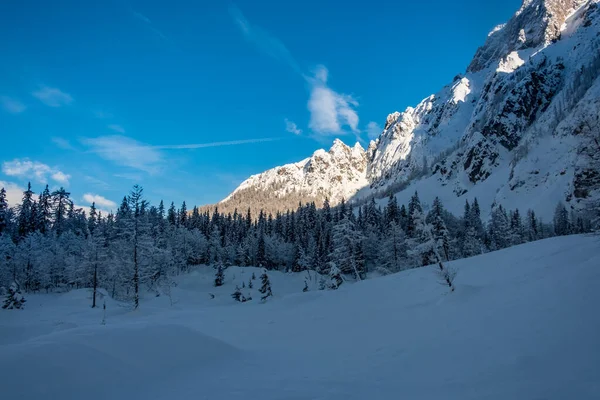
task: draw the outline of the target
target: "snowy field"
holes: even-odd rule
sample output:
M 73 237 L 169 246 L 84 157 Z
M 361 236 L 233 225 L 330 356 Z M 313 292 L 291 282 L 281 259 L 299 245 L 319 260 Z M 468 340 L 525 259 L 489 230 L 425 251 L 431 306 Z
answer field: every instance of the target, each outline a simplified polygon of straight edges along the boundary
M 107 299 L 106 325 L 102 325 L 102 309 L 90 309 L 89 291 L 80 290 L 64 294 L 27 296 L 26 310 L 0 310 L 0 394 L 7 399 L 290 399 L 600 399 L 600 236 L 570 236 L 544 240 L 450 263 L 458 272 L 454 294 L 438 283 L 432 268 L 422 268 L 353 284 L 345 284 L 337 291 L 303 291 L 305 274 L 270 273 L 274 297 L 262 305 L 258 297 L 259 273 L 255 268 L 228 268 L 224 287 L 212 288 L 213 270 L 205 267 L 182 277 L 173 291 L 173 307 L 166 296 L 144 298 L 138 311 L 132 313 L 127 305 Z M 253 302 L 237 304 L 230 296 L 236 284 L 247 283 L 255 271 Z

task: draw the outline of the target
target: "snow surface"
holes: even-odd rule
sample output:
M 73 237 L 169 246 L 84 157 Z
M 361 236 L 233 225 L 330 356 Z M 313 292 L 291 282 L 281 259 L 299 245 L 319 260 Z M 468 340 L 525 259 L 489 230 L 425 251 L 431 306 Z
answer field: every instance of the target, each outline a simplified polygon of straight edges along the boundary
M 0 382 L 3 398 L 17 399 L 130 399 L 366 399 L 600 399 L 600 315 L 597 308 L 600 301 L 600 236 L 578 236 L 551 238 L 448 264 L 458 272 L 454 294 L 438 283 L 433 267 L 411 270 L 380 278 L 344 285 L 337 291 L 302 291 L 305 274 L 270 273 L 275 298 L 262 302 L 236 303 L 228 295 L 255 271 L 255 291 L 259 285 L 258 269 L 230 267 L 226 271 L 226 284 L 218 289 L 211 286 L 214 272 L 209 266 L 179 277 L 179 284 L 173 291 L 174 306 L 170 306 L 168 297 L 146 297 L 135 313 L 125 305 L 107 298 L 107 325 L 101 325 L 102 309 L 90 309 L 89 291 L 80 290 L 58 295 L 29 295 L 25 310 L 0 310 Z

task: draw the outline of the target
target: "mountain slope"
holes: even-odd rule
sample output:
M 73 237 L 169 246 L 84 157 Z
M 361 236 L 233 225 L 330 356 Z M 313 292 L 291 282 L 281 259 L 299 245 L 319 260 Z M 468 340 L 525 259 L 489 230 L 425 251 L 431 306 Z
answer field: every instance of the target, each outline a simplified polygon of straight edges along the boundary
M 598 349 L 600 260 L 598 236 L 571 236 L 548 239 L 449 263 L 457 272 L 455 293 L 438 283 L 431 266 L 352 284 L 345 284 L 337 291 L 310 291 L 302 294 L 302 275 L 272 272 L 274 298 L 266 302 L 235 303 L 229 296 L 238 280 L 244 280 L 243 268 L 232 267 L 225 285 L 219 288 L 210 287 L 214 272 L 209 266 L 201 268 L 191 275 L 182 275 L 173 293 L 176 303 L 172 308 L 166 296 L 147 298 L 140 309 L 133 313 L 113 301 L 108 302 L 106 325 L 101 325 L 102 309 L 90 310 L 86 292 L 29 295 L 26 310 L 0 313 L 0 382 L 6 398 L 115 399 L 289 399 L 461 399 L 597 399 L 600 395 L 600 353 Z
M 457 76 L 453 82 L 417 105 L 388 115 L 382 134 L 368 147 L 365 168 L 348 168 L 347 164 L 336 164 L 336 174 L 353 176 L 353 185 L 343 190 L 319 171 L 310 174 L 302 170 L 299 176 L 278 175 L 278 168 L 248 179 L 235 193 L 251 189 L 267 193 L 274 189 L 279 197 L 300 187 L 309 200 L 315 193 L 337 197 L 351 195 L 359 184 L 365 184 L 353 200 L 399 192 L 405 189 L 437 193 L 452 211 L 460 210 L 466 198 L 483 197 L 482 206 L 487 209 L 495 202 L 508 202 L 510 207 L 531 207 L 548 219 L 557 202 L 564 201 L 579 209 L 590 209 L 600 198 L 599 122 L 600 28 L 599 0 L 526 0 L 511 20 L 493 30 L 482 47 L 478 49 L 465 74 Z

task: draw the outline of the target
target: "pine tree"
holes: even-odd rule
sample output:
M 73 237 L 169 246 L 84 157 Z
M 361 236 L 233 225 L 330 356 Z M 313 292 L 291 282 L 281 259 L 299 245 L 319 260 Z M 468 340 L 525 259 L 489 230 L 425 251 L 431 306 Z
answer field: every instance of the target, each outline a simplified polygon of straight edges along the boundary
M 184 200 L 179 211 L 179 225 L 183 227 L 187 226 L 188 217 L 187 212 L 186 202 Z
M 231 297 L 235 300 L 239 302 L 242 302 L 242 293 L 239 287 L 239 286 L 236 285 L 235 290 L 232 294 Z
M 253 284 L 252 279 L 254 278 L 251 278 L 248 283 L 248 288 L 252 289 L 253 288 Z
M 262 274 L 260 278 L 261 278 L 262 285 L 259 291 L 262 295 L 261 300 L 265 301 L 268 297 L 272 297 L 273 296 L 270 282 L 266 269 L 264 269 Z
M 538 240 L 538 224 L 536 216 L 534 211 L 530 209 L 527 213 L 527 222 L 526 226 L 527 238 L 528 241 L 533 241 Z
M 440 244 L 440 252 L 446 262 L 450 260 L 450 241 L 449 232 L 446 226 L 446 224 L 443 218 L 445 211 L 440 199 L 436 197 L 433 203 L 431 212 L 429 217 L 430 217 L 433 230 L 432 231 L 435 241 Z
M 167 221 L 168 221 L 170 225 L 175 226 L 177 223 L 177 214 L 174 202 L 172 202 L 168 210 L 167 215 Z
M 224 278 L 223 265 L 220 263 L 219 262 L 216 268 L 216 272 L 215 276 L 214 285 L 216 287 L 222 286 L 224 283 Z
M 407 221 L 405 231 L 409 238 L 414 238 L 416 234 L 416 223 L 415 221 L 416 215 L 420 215 L 423 211 L 421 205 L 417 192 L 415 191 L 414 195 L 411 198 L 409 203 Z
M 488 234 L 490 239 L 490 244 L 491 250 L 497 250 L 509 247 L 511 243 L 511 238 L 510 223 L 506 212 L 502 206 L 498 205 L 493 208 L 490 222 L 488 230 Z
M 92 202 L 92 204 L 90 208 L 90 213 L 88 219 L 88 228 L 91 234 L 94 234 L 95 229 L 98 222 L 98 217 L 96 209 L 95 202 Z
M 411 252 L 422 257 L 431 257 L 433 262 L 437 263 L 438 269 L 438 273 L 443 283 L 449 287 L 451 291 L 455 291 L 454 280 L 456 273 L 445 265 L 444 264 L 440 250 L 443 246 L 443 242 L 439 239 L 436 239 L 433 232 L 434 228 L 432 224 L 427 223 L 421 212 L 417 211 L 413 213 L 414 217 L 415 231 L 416 236 L 419 237 L 419 243 L 415 246 Z
M 7 229 L 9 221 L 8 214 L 8 205 L 6 195 L 6 191 L 4 187 L 0 187 L 0 234 L 1 234 Z
M 265 243 L 265 237 L 263 232 L 262 231 L 259 233 L 257 245 L 256 260 L 256 264 L 259 268 L 263 268 L 267 266 L 266 250 Z
M 40 194 L 37 205 L 35 226 L 35 230 L 39 231 L 43 234 L 47 233 L 50 230 L 52 218 L 52 200 L 48 185 L 46 185 L 44 191 Z
M 17 226 L 19 238 L 24 238 L 28 234 L 33 231 L 32 227 L 35 225 L 34 218 L 33 210 L 34 202 L 33 197 L 34 193 L 31 189 L 31 185 L 32 184 L 28 183 L 28 188 L 23 194 L 22 202 L 19 208 L 18 221 Z
M 67 218 L 67 214 L 69 210 L 74 205 L 70 199 L 70 193 L 66 191 L 62 186 L 51 194 L 54 212 L 54 223 L 53 227 L 57 234 L 58 235 L 62 234 L 67 228 L 66 223 Z
M 407 256 L 407 245 L 406 236 L 400 225 L 394 222 L 391 222 L 384 234 L 380 244 L 378 265 L 382 268 L 381 272 L 385 274 L 392 272 L 397 272 L 406 268 L 408 263 Z
M 561 201 L 556 207 L 554 215 L 554 229 L 555 235 L 559 236 L 564 235 L 568 235 L 570 230 L 568 225 L 570 225 L 568 213 L 566 208 Z
M 21 293 L 19 284 L 15 280 L 10 286 L 2 309 L 20 309 L 24 308 L 25 299 Z
M 341 270 L 338 268 L 334 262 L 330 262 L 329 273 L 329 283 L 328 288 L 333 290 L 337 290 L 341 285 L 344 281 L 343 279 Z
M 132 210 L 131 233 L 131 243 L 133 255 L 133 275 L 132 279 L 134 294 L 134 309 L 139 308 L 140 292 L 140 281 L 142 277 L 142 259 L 145 248 L 147 246 L 148 236 L 146 219 L 144 213 L 147 203 L 143 198 L 143 188 L 138 185 L 134 185 L 128 197 L 128 202 L 130 210 Z
M 385 224 L 387 228 L 392 222 L 398 224 L 400 221 L 400 210 L 398 206 L 397 199 L 393 193 L 389 196 L 387 205 L 384 212 L 385 220 Z

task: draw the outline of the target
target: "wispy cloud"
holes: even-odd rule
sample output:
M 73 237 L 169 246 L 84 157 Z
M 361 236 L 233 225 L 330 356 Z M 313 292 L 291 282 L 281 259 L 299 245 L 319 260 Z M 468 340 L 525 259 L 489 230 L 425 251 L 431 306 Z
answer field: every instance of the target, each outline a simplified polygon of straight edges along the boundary
M 147 27 L 162 39 L 167 40 L 167 37 L 160 30 L 156 28 L 150 19 L 144 15 L 138 12 L 134 11 L 132 11 L 132 13 L 133 17 L 145 23 Z
M 352 96 L 337 92 L 328 87 L 327 83 L 328 75 L 327 69 L 323 66 L 318 66 L 315 71 L 313 78 L 309 79 L 311 90 L 310 96 L 307 107 L 311 115 L 310 118 L 309 126 L 316 134 L 323 135 L 337 135 L 347 133 L 344 128 L 347 127 L 354 133 L 358 132 L 357 128 L 359 119 L 356 109 L 358 103 Z
M 106 198 L 100 195 L 91 193 L 87 193 L 83 195 L 83 201 L 84 201 L 89 204 L 95 203 L 96 206 L 103 208 L 112 209 L 116 208 L 117 204 L 113 201 Z
M 152 146 L 153 149 L 193 149 L 213 147 L 228 146 L 247 144 L 256 143 L 269 142 L 273 141 L 280 140 L 280 138 L 259 138 L 255 139 L 249 139 L 229 141 L 214 142 L 194 144 L 168 145 L 162 145 Z
M 262 51 L 273 58 L 288 65 L 298 74 L 303 75 L 302 71 L 295 59 L 285 45 L 277 38 L 273 36 L 258 26 L 251 24 L 244 15 L 239 8 L 234 5 L 230 5 L 229 10 L 231 16 L 245 38 L 256 46 Z
M 143 178 L 141 174 L 133 173 L 117 173 L 119 174 L 114 174 L 115 177 L 126 179 L 131 181 L 138 182 L 142 181 Z
M 70 94 L 64 92 L 57 88 L 47 87 L 49 86 L 42 85 L 39 90 L 32 92 L 33 96 L 48 106 L 53 107 L 59 107 L 71 104 L 74 100 Z
M 151 20 L 149 18 L 142 14 L 138 12 L 133 11 L 132 13 L 134 17 L 141 20 L 146 23 L 151 24 Z
M 66 139 L 59 137 L 54 137 L 51 139 L 54 144 L 58 147 L 65 150 L 75 150 L 75 147 Z
M 106 189 L 110 189 L 110 185 L 104 181 L 93 176 L 87 175 L 83 178 L 88 182 L 89 182 L 94 185 L 98 188 Z
M 0 96 L 0 103 L 3 109 L 8 112 L 14 114 L 21 113 L 25 111 L 27 107 L 23 103 L 16 99 L 6 96 Z
M 166 160 L 166 155 L 162 150 L 176 150 L 195 149 L 256 143 L 269 142 L 279 140 L 281 138 L 263 138 L 226 141 L 204 143 L 157 145 L 149 145 L 124 136 L 115 135 L 82 139 L 82 143 L 88 147 L 90 151 L 97 154 L 104 159 L 111 161 L 119 165 L 131 168 L 145 172 L 149 174 L 158 174 L 164 165 Z M 128 172 L 116 174 L 115 176 L 137 181 L 141 179 L 140 174 L 132 174 Z
M 359 118 L 356 110 L 358 103 L 352 96 L 335 91 L 328 86 L 328 69 L 321 65 L 316 68 L 312 75 L 303 73 L 299 65 L 283 42 L 258 26 L 252 24 L 236 6 L 232 5 L 229 10 L 231 16 L 245 38 L 259 49 L 273 58 L 288 65 L 308 83 L 310 94 L 307 107 L 310 113 L 309 127 L 316 136 L 339 135 L 350 133 L 359 134 L 358 126 Z M 298 134 L 297 129 L 286 122 L 286 129 L 293 133 Z
M 382 133 L 382 129 L 380 125 L 375 122 L 372 121 L 367 124 L 366 130 L 369 139 L 376 139 Z
M 157 150 L 145 144 L 124 136 L 115 135 L 82 139 L 82 143 L 89 147 L 90 151 L 97 154 L 104 159 L 111 161 L 119 165 L 136 169 L 152 174 L 158 173 L 163 162 L 163 155 Z
M 287 132 L 294 133 L 292 134 L 298 135 L 302 134 L 302 130 L 298 128 L 297 124 L 294 122 L 285 118 L 287 119 L 284 119 L 285 124 L 285 128 Z
M 125 129 L 120 125 L 116 124 L 110 124 L 109 123 L 108 128 L 114 131 L 123 134 L 121 133 L 125 133 Z
M 95 117 L 99 119 L 109 119 L 113 117 L 113 114 L 101 110 L 97 110 L 93 112 Z
M 11 161 L 7 161 L 2 164 L 2 171 L 5 175 L 23 178 L 31 179 L 44 184 L 50 179 L 62 185 L 68 185 L 71 176 L 55 168 L 43 163 L 26 159 L 15 159 Z

